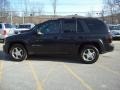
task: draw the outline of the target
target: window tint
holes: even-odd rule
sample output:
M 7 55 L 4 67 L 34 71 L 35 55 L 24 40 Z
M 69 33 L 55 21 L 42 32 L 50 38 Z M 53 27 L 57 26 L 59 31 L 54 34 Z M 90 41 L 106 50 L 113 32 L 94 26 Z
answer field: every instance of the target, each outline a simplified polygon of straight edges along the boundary
M 47 22 L 42 25 L 41 25 L 40 29 L 42 33 L 48 34 L 51 33 L 59 33 L 60 29 L 60 22 L 58 21 L 49 21 Z
M 84 29 L 83 28 L 80 20 L 78 20 L 77 23 L 77 32 L 84 32 Z
M 72 32 L 76 32 L 76 20 L 64 20 L 63 22 L 62 29 L 64 33 Z
M 88 27 L 90 31 L 90 32 L 95 33 L 103 33 L 107 31 L 107 27 L 102 21 L 96 20 L 85 20 Z
M 12 28 L 12 25 L 10 24 L 5 24 L 5 28 Z
M 31 25 L 19 25 L 19 28 L 26 28 L 30 29 L 31 27 Z
M 112 30 L 120 30 L 120 27 L 118 26 L 109 26 L 109 29 Z
M 0 29 L 2 29 L 2 24 L 0 24 Z

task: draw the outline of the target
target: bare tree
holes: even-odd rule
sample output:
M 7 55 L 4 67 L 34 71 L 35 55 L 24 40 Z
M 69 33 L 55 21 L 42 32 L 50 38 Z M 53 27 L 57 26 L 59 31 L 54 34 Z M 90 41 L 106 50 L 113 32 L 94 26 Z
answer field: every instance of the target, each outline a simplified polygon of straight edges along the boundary
M 104 3 L 104 4 L 106 7 L 107 14 L 111 16 L 110 21 L 110 23 L 113 23 L 113 19 L 114 11 L 115 10 L 114 7 L 115 7 L 114 0 L 105 0 Z
M 85 15 L 88 17 L 93 17 L 93 11 L 89 12 Z
M 116 23 L 116 22 L 118 18 L 117 14 L 119 14 L 120 12 L 120 0 L 104 0 L 104 4 L 106 7 L 104 10 L 108 13 L 106 14 L 110 16 L 110 21 L 109 19 L 110 23 L 112 23 Z
M 114 0 L 115 5 L 118 6 L 117 10 L 118 10 L 120 14 L 120 0 Z
M 40 16 L 44 11 L 44 3 L 43 5 L 42 3 L 38 5 L 38 15 Z
M 7 16 L 9 14 L 6 12 L 9 8 L 10 2 L 7 0 L 0 0 L 0 16 Z
M 35 3 L 31 3 L 30 12 L 32 16 L 39 15 L 41 15 L 43 11 L 44 7 L 44 4 L 43 3 L 33 2 Z
M 120 0 L 114 0 L 114 3 L 120 7 Z

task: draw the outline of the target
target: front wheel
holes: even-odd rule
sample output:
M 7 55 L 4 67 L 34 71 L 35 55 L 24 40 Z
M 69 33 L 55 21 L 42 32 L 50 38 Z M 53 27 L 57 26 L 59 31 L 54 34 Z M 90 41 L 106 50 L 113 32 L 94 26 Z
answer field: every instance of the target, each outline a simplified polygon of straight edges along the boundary
M 95 63 L 98 59 L 99 55 L 99 51 L 98 50 L 95 46 L 91 45 L 88 45 L 84 46 L 80 51 L 80 55 L 79 53 L 80 57 L 80 58 L 83 63 L 90 64 Z
M 21 61 L 26 59 L 27 57 L 27 52 L 23 45 L 19 44 L 14 44 L 16 45 L 13 45 L 10 49 L 9 53 L 12 58 L 16 61 Z

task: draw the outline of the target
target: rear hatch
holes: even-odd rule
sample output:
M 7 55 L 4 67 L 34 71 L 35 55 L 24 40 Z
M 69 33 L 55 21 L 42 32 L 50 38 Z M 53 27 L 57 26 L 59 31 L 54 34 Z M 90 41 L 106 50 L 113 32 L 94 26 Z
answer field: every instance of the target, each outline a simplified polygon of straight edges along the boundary
M 8 36 L 10 36 L 14 34 L 14 29 L 16 28 L 13 28 L 11 24 L 5 24 L 5 29 L 7 37 Z

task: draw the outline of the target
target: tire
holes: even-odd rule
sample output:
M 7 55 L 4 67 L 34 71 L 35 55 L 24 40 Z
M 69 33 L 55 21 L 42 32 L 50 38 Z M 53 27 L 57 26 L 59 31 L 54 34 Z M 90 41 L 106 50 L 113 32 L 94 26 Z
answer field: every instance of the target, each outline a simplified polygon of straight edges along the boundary
M 10 49 L 9 53 L 12 59 L 16 61 L 20 61 L 28 59 L 27 58 L 27 52 L 24 46 L 20 44 L 14 44 Z
M 98 60 L 99 54 L 99 52 L 97 48 L 93 45 L 87 45 L 83 47 L 80 51 L 79 56 L 81 61 L 86 64 L 90 64 L 94 63 Z

